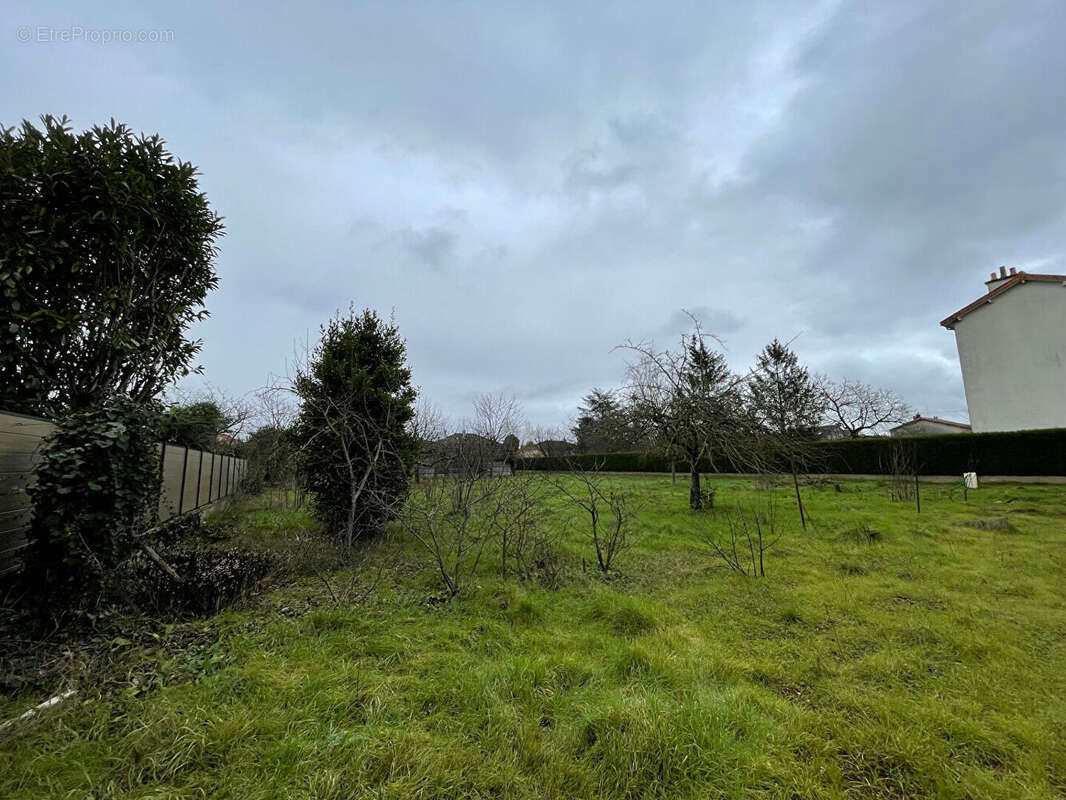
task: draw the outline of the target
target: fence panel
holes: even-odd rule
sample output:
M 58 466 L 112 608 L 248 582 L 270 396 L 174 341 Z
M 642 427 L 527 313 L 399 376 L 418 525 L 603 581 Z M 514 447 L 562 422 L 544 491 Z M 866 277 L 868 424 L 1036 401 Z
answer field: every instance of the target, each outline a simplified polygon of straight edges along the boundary
M 18 552 L 27 544 L 26 535 L 33 512 L 27 490 L 34 480 L 34 470 L 40 459 L 43 439 L 55 430 L 54 424 L 45 419 L 0 411 L 0 575 L 18 568 Z M 236 492 L 245 467 L 244 460 L 174 445 L 161 444 L 157 448 L 161 481 L 161 489 L 158 509 L 161 522 L 179 514 L 204 507 Z M 224 462 L 228 462 L 229 477 L 222 474 Z
M 0 412 L 0 573 L 8 571 L 17 563 L 17 553 L 26 543 L 26 531 L 30 523 L 31 506 L 27 489 L 33 482 L 33 471 L 40 457 L 40 446 L 42 438 L 54 431 L 54 425 L 45 419 L 21 415 Z

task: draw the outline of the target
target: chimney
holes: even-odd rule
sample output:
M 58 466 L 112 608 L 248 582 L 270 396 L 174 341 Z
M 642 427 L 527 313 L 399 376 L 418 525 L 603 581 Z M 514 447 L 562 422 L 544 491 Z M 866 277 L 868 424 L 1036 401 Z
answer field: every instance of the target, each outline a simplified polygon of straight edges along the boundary
M 991 291 L 1004 283 L 1014 277 L 1017 273 L 1015 268 L 1011 268 L 1009 275 L 1006 266 L 1000 266 L 998 273 L 992 272 L 989 280 L 985 282 L 987 291 Z

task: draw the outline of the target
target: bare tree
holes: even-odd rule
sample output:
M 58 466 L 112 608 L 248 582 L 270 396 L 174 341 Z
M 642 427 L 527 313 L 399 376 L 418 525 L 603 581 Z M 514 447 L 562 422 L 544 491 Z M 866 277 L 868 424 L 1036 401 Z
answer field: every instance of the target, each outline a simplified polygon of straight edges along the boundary
M 474 401 L 474 418 L 469 430 L 485 439 L 502 444 L 511 436 L 517 443 L 517 433 L 525 427 L 521 405 L 515 396 L 499 392 L 479 395 Z
M 818 378 L 826 410 L 826 417 L 831 423 L 838 424 L 854 438 L 883 431 L 886 425 L 903 422 L 910 418 L 912 410 L 898 395 L 891 391 L 848 379 L 834 380 L 822 376 Z
M 271 384 L 256 393 L 256 408 L 253 419 L 255 427 L 248 436 L 244 446 L 248 460 L 248 479 L 255 485 L 280 489 L 280 498 L 276 492 L 268 493 L 267 502 L 272 505 L 277 497 L 283 509 L 302 508 L 306 495 L 299 477 L 297 450 L 291 436 L 291 430 L 297 415 L 297 409 L 290 393 L 272 378 Z
M 670 455 L 687 463 L 690 476 L 690 507 L 697 510 L 703 507 L 700 476 L 700 462 L 731 464 L 734 468 L 755 471 L 760 459 L 755 442 L 756 425 L 744 406 L 743 389 L 750 375 L 736 375 L 731 372 L 722 353 L 707 345 L 719 341 L 701 330 L 700 323 L 692 316 L 693 332 L 682 336 L 678 350 L 659 350 L 651 343 L 627 342 L 620 347 L 635 354 L 636 360 L 627 365 L 629 401 L 635 419 L 667 447 Z
M 500 394 L 479 396 L 475 402 L 473 419 L 465 423 L 462 430 L 440 438 L 426 451 L 423 464 L 428 466 L 427 475 L 407 499 L 399 516 L 400 524 L 429 554 L 449 596 L 458 594 L 476 572 L 490 542 L 500 541 L 501 569 L 505 571 L 512 551 L 512 531 L 527 526 L 538 497 L 523 484 L 512 485 L 510 476 L 495 468 L 505 453 L 501 441 L 521 429 L 520 410 L 516 399 Z
M 590 537 L 594 547 L 598 567 L 605 576 L 612 570 L 619 555 L 633 545 L 632 525 L 637 509 L 630 494 L 612 485 L 605 480 L 598 463 L 589 468 L 585 468 L 572 461 L 567 475 L 549 479 L 559 491 L 588 515 L 590 524 Z
M 432 450 L 434 443 L 445 437 L 447 430 L 447 422 L 438 408 L 423 397 L 419 397 L 414 410 L 414 415 L 408 425 L 408 431 L 418 447 L 418 457 L 415 461 L 413 469 L 413 480 L 419 480 L 421 469 L 432 467 L 433 452 Z

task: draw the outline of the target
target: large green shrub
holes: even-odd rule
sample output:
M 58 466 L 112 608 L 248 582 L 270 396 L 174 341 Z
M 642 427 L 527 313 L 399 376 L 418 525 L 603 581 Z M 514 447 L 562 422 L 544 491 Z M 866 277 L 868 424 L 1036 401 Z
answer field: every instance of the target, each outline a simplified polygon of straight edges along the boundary
M 117 395 L 96 406 L 59 418 L 56 432 L 47 439 L 30 493 L 33 506 L 26 574 L 32 586 L 70 604 L 107 591 L 110 574 L 134 550 L 137 535 L 153 525 L 157 517 L 159 493 L 159 460 L 156 443 L 159 408 Z
M 45 117 L 40 128 L 27 122 L 18 128 L 0 128 L 0 357 L 0 408 L 53 417 L 72 409 L 88 407 L 117 392 L 143 402 L 155 397 L 169 382 L 193 370 L 200 343 L 187 337 L 188 327 L 205 316 L 202 302 L 218 281 L 212 263 L 223 224 L 198 187 L 195 166 L 173 159 L 161 137 L 139 135 L 117 122 L 75 134 L 67 120 Z
M 305 369 L 299 371 L 294 388 L 302 403 L 292 434 L 299 451 L 302 475 L 314 499 L 314 511 L 329 532 L 347 545 L 363 534 L 375 532 L 394 513 L 397 503 L 407 495 L 408 482 L 417 452 L 417 441 L 406 428 L 414 413 L 415 392 L 406 362 L 406 345 L 394 323 L 382 321 L 371 309 L 334 318 L 322 328 L 322 337 Z

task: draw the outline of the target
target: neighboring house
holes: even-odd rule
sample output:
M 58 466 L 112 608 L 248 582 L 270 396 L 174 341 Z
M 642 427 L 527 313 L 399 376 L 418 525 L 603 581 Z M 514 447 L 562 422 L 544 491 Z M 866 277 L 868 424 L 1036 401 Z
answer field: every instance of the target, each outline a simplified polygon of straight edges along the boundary
M 817 426 L 814 430 L 815 439 L 824 440 L 837 440 L 849 438 L 849 432 L 841 425 L 836 423 Z
M 930 435 L 971 433 L 971 426 L 967 424 L 933 417 L 926 417 L 916 414 L 914 418 L 891 429 L 889 434 L 893 437 Z
M 1003 431 L 1066 427 L 1066 275 L 1034 274 L 1001 268 L 986 283 L 987 293 L 939 323 L 955 333 L 970 420 L 974 432 Z
M 567 456 L 573 454 L 576 446 L 573 443 L 562 440 L 544 440 L 536 444 L 542 455 L 549 457 L 556 457 Z
M 515 454 L 517 458 L 538 458 L 544 455 L 537 443 L 533 442 L 528 442 L 518 449 Z
M 417 468 L 419 477 L 427 478 L 453 476 L 511 476 L 512 468 L 508 451 L 503 445 L 488 438 L 473 433 L 458 433 L 424 445 L 418 460 Z
M 545 440 L 540 442 L 528 442 L 516 451 L 516 457 L 523 458 L 558 457 L 571 455 L 576 451 L 576 444 L 562 440 Z

